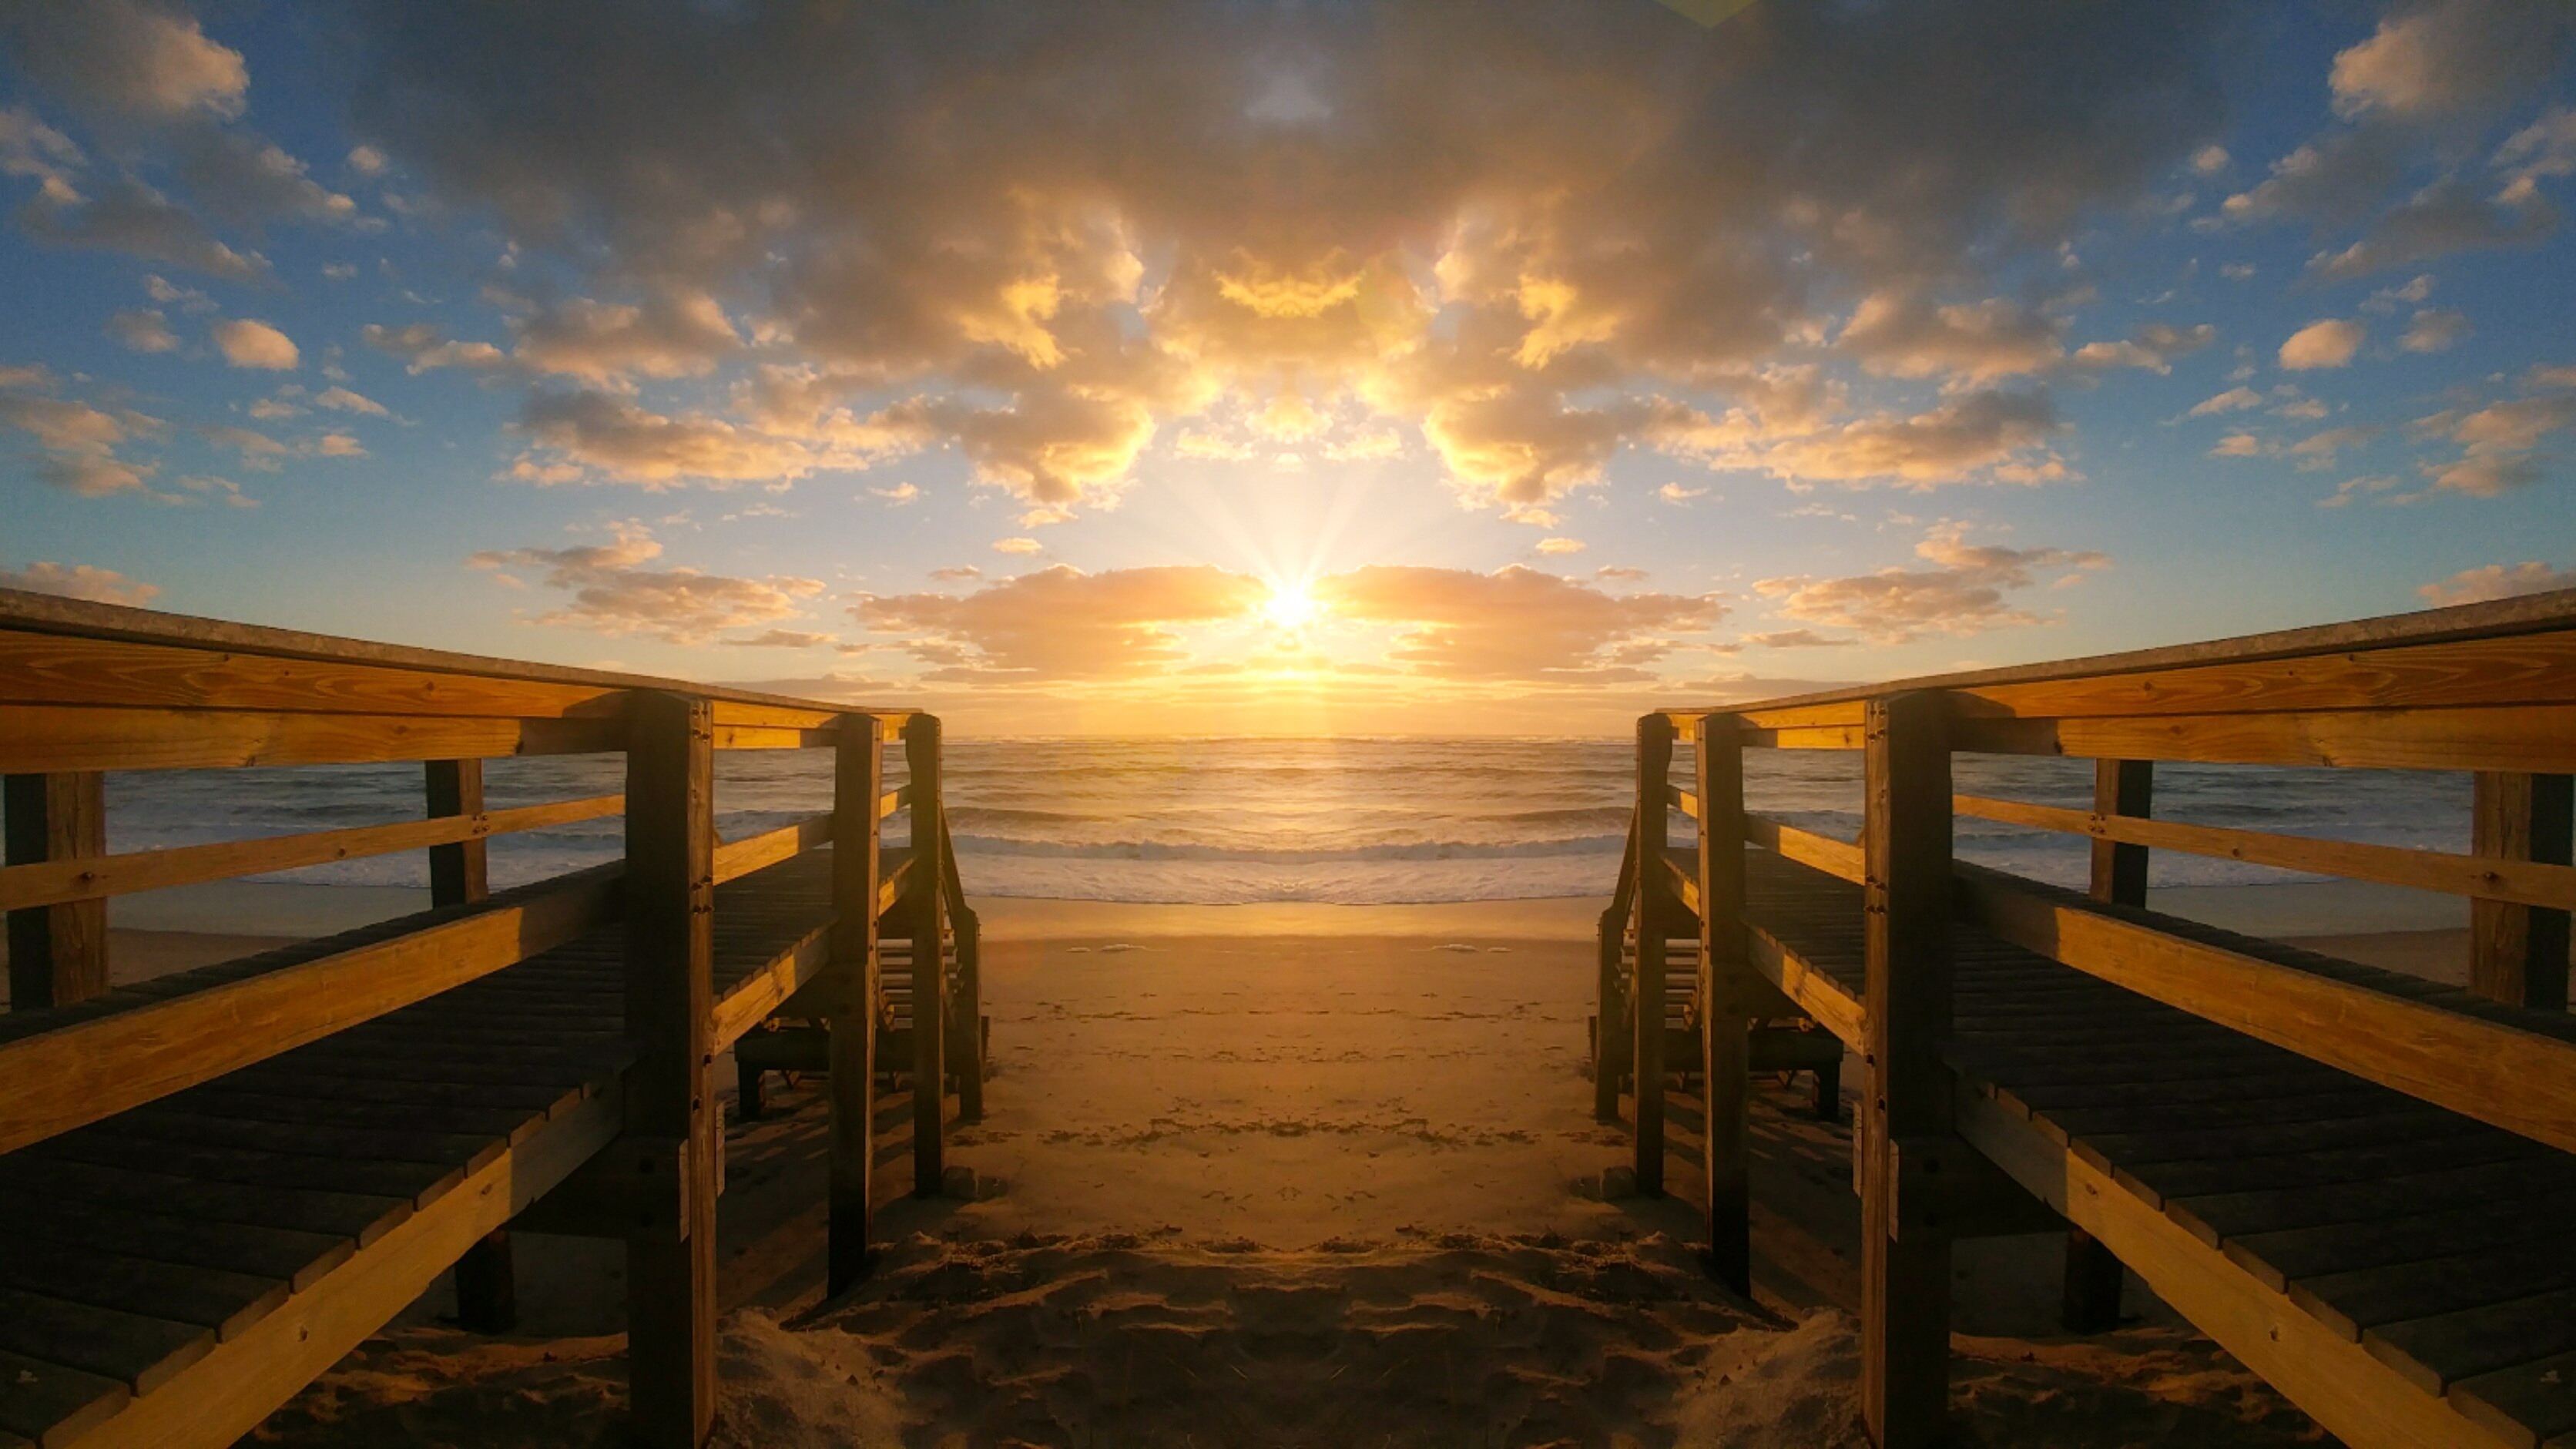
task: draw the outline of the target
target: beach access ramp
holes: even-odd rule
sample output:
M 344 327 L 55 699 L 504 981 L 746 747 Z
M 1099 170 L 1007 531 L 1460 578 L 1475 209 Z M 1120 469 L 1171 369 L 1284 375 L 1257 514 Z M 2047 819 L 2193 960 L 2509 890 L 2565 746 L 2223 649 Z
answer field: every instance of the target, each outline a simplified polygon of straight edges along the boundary
M 9 926 L 11 1009 L 0 1017 L 0 1446 L 228 1445 L 453 1270 L 464 1326 L 499 1331 L 511 1319 L 510 1227 L 625 1241 L 634 1428 L 647 1443 L 699 1445 L 715 1419 L 715 1218 L 723 1175 L 717 1056 L 783 1019 L 803 1023 L 830 1072 L 829 1284 L 837 1292 L 866 1268 L 872 1204 L 894 1191 L 939 1192 L 947 1124 L 982 1112 L 976 935 L 943 819 L 937 718 L 378 645 L 0 590 L 0 774 L 6 774 L 7 859 L 0 881 Z M 111 978 L 105 903 L 119 895 L 424 848 L 431 859 L 432 909 L 331 937 L 127 985 Z M 115 855 L 105 849 L 105 772 L 271 768 L 421 762 L 421 820 Z M 717 751 L 830 750 L 832 809 L 740 840 L 716 838 Z M 512 889 L 489 890 L 486 844 L 495 834 L 621 818 L 622 859 Z M 616 757 L 622 793 L 496 809 L 484 802 L 484 760 L 561 753 Z
M 2576 1446 L 2576 1020 L 2568 1014 L 2571 795 L 2576 762 L 2576 591 L 2215 643 L 1910 681 L 1840 694 L 1648 714 L 1638 725 L 1636 809 L 1616 900 L 1602 923 L 1595 1095 L 1605 1121 L 1628 1113 L 1640 1190 L 1678 1188 L 1706 1204 L 1712 1270 L 1748 1288 L 1747 1074 L 1799 1066 L 1798 1041 L 1824 1035 L 1860 1057 L 1854 1181 L 1863 1201 L 1863 1416 L 1885 1449 L 1936 1443 L 1946 1423 L 1952 1242 L 2054 1227 L 2068 1234 L 2066 1323 L 2078 1332 L 2111 1327 L 2126 1271 L 2352 1446 Z M 2149 851 L 2170 850 L 2469 898 L 2473 931 L 2465 988 L 2361 965 L 2145 910 Z M 2156 763 L 2467 772 L 2474 813 L 2469 853 L 2405 849 L 2154 818 Z M 1851 750 L 1864 756 L 1861 839 L 1837 839 L 1745 811 L 1745 751 Z M 1952 859 L 1960 817 L 2089 837 L 2091 889 L 2065 890 Z M 1977 753 L 2095 760 L 2090 810 L 1954 794 L 1952 758 Z M 1666 1095 L 1697 1095 L 1668 1127 Z

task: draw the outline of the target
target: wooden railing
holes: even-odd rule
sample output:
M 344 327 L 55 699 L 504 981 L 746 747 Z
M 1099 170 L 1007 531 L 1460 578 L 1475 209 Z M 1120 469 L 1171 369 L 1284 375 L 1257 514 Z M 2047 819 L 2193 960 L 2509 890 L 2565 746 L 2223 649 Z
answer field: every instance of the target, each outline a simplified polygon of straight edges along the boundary
M 1951 1021 L 1950 936 L 1955 922 L 2334 1068 L 2561 1150 L 2576 1151 L 2576 1037 L 2567 1032 L 2572 772 L 2576 772 L 2576 591 L 2159 651 L 1901 682 L 1867 690 L 1649 715 L 1638 724 L 1638 809 L 1613 914 L 1604 917 L 1600 1060 L 1614 1066 L 1613 1021 L 1632 1033 L 1639 1186 L 1660 1183 L 1664 1034 L 1660 1002 L 1665 937 L 1699 934 L 1712 1262 L 1741 1288 L 1747 1277 L 1743 1042 L 1748 1022 L 1789 1010 L 1825 1024 L 1860 1051 L 1871 1075 L 1854 1132 L 1864 1216 L 1864 1413 L 1880 1444 L 1923 1443 L 1938 1432 L 1946 1395 L 1949 1237 L 1894 1230 L 1900 1155 L 1937 1159 L 1956 1138 L 1952 1075 L 1941 1054 Z M 2472 902 L 2470 986 L 2482 1001 L 2459 1001 L 2245 954 L 2145 911 L 2147 851 L 2168 850 L 2466 897 Z M 2473 777 L 2470 852 L 2419 850 L 2163 821 L 2149 815 L 2156 761 L 2236 765 L 2460 771 Z M 1867 986 L 1863 998 L 1800 977 L 1798 963 L 1745 923 L 1744 843 L 1864 888 Z M 1745 749 L 1861 751 L 1864 824 L 1858 841 L 1840 841 L 1744 811 Z M 2093 849 L 2090 891 L 2079 893 L 1952 860 L 1955 816 L 2085 836 Z M 1951 760 L 1958 754 L 2085 756 L 2098 762 L 2090 811 L 1954 793 Z M 2104 1328 L 2116 1312 L 2121 1266 L 2078 1232 L 2069 1241 L 2069 1324 Z M 1664 849 L 1672 812 L 1693 824 L 1697 849 L 1687 857 Z M 1687 790 L 1666 780 L 1677 741 L 1696 766 Z M 1616 1112 L 1615 1071 L 1602 1071 L 1600 1107 Z M 1620 929 L 1635 939 L 1633 970 L 1618 971 Z
M 717 1056 L 756 1024 L 788 1010 L 829 1023 L 831 1075 L 830 1282 L 837 1291 L 865 1267 L 873 1156 L 870 1102 L 883 1009 L 879 922 L 911 940 L 916 1191 L 940 1190 L 943 1083 L 954 1074 L 969 1114 L 981 1108 L 981 1065 L 971 1041 L 952 1063 L 948 1007 L 977 1010 L 973 932 L 940 804 L 940 721 L 915 711 L 863 710 L 668 681 L 383 646 L 0 591 L 0 774 L 6 774 L 6 860 L 0 890 L 8 921 L 11 1011 L 0 1019 L 0 1154 L 220 1077 L 501 970 L 612 923 L 624 923 L 626 1067 L 618 1115 L 625 1139 L 683 1163 L 681 1230 L 629 1236 L 633 1404 L 639 1428 L 655 1443 L 701 1443 L 714 1416 L 714 1218 L 722 1133 L 711 1075 Z M 287 963 L 212 969 L 113 987 L 105 905 L 116 896 L 426 848 L 433 910 Z M 423 762 L 424 819 L 254 840 L 110 853 L 104 817 L 111 771 Z M 801 944 L 718 997 L 713 984 L 715 887 L 832 844 L 831 886 Z M 744 840 L 716 839 L 716 751 L 831 749 L 833 809 Z M 496 893 L 488 888 L 487 843 L 495 836 L 623 815 L 623 859 Z M 623 755 L 623 792 L 494 810 L 484 804 L 484 759 L 570 753 Z M 507 1239 L 494 1234 L 457 1263 L 460 1314 L 474 1327 L 507 1325 Z M 879 846 L 883 822 L 908 811 L 913 844 L 897 859 Z M 888 788 L 884 747 L 901 742 L 910 781 Z

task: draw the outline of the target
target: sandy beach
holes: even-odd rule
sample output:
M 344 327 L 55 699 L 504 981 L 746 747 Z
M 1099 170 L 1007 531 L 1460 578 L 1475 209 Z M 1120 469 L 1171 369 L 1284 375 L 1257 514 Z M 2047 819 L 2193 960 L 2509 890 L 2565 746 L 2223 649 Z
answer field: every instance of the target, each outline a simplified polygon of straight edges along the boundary
M 914 1198 L 905 1162 L 882 1175 L 878 1271 L 839 1300 L 822 1299 L 823 1107 L 810 1085 L 779 1094 L 781 1112 L 730 1131 L 721 1231 L 727 1411 L 719 1442 L 741 1445 L 1856 1445 L 1857 1202 L 1849 1188 L 1848 1133 L 1798 1116 L 1792 1092 L 1756 1093 L 1756 1299 L 1735 1300 L 1699 1269 L 1694 1209 L 1683 1198 L 1601 1200 L 1601 1170 L 1626 1160 L 1624 1129 L 1593 1122 L 1582 1064 L 1596 900 L 1397 906 L 1152 907 L 999 899 L 981 902 L 995 1069 L 987 1121 L 956 1131 L 951 1159 L 976 1171 L 975 1198 Z M 624 1392 L 622 1255 L 615 1243 L 519 1235 L 521 1328 L 498 1339 L 460 1333 L 444 1283 L 261 1426 L 255 1442 L 301 1446 L 613 1444 Z M 1957 1256 L 1956 1394 L 1978 1443 L 2267 1445 L 2317 1442 L 2311 1422 L 2134 1285 L 2120 1331 L 2079 1339 L 2054 1328 L 2060 1241 L 2045 1235 L 1962 1244 Z M 269 925 L 269 936 L 119 929 L 119 952 L 139 971 L 401 905 L 274 886 L 194 921 Z M 2328 895 L 2197 903 L 2315 938 L 2351 914 Z M 2429 967 L 2450 934 L 2365 932 L 2353 943 Z

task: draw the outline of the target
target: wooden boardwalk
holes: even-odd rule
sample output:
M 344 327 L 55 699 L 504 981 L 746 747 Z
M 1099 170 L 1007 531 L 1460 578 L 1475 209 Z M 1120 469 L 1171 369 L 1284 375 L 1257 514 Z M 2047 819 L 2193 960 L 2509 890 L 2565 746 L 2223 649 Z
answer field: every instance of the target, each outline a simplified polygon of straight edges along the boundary
M 625 1240 L 634 1430 L 649 1443 L 701 1444 L 715 1418 L 713 1237 L 724 1142 L 710 1073 L 717 1056 L 786 1018 L 823 1047 L 803 1068 L 830 1071 L 830 1287 L 864 1272 L 880 1163 L 909 1155 L 914 1192 L 939 1191 L 946 1124 L 981 1107 L 975 927 L 947 849 L 936 720 L 253 629 L 0 591 L 0 773 L 6 773 L 11 1010 L 0 1016 L 0 1446 L 227 1445 L 453 1270 L 465 1327 L 505 1330 L 513 1317 L 508 1227 Z M 104 904 L 119 894 L 427 847 L 436 909 L 320 940 L 108 990 Z M 109 770 L 423 761 L 425 820 L 120 855 L 106 849 L 102 781 Z M 716 750 L 829 749 L 833 809 L 742 841 L 715 838 Z M 487 889 L 483 842 L 492 834 L 623 814 L 625 859 L 504 892 Z M 625 794 L 493 811 L 481 798 L 484 755 L 622 753 Z M 884 846 L 883 822 L 908 814 L 914 844 Z M 887 789 L 887 744 L 899 743 L 909 778 Z
M 1651 716 L 1640 726 L 1639 808 L 1615 904 L 1604 917 L 1595 1103 L 1608 1121 L 1632 1089 L 1639 1185 L 1660 1190 L 1670 1148 L 1703 1181 L 1714 1272 L 1749 1282 L 1742 1084 L 1789 1022 L 1839 1039 L 1867 1065 L 1853 1147 L 1864 1212 L 1863 1412 L 1881 1445 L 1933 1444 L 1944 1433 L 1950 1241 L 2055 1227 L 2068 1232 L 2068 1327 L 2109 1328 L 2125 1270 L 2350 1444 L 2576 1449 L 2576 1019 L 2567 1010 L 2576 685 L 2576 594 L 2289 635 L 1900 686 L 1859 696 Z M 2475 903 L 2469 991 L 2143 910 L 2149 846 L 2466 895 Z M 2270 765 L 2463 769 L 2474 777 L 2473 848 L 2462 856 L 2151 820 L 2151 759 Z M 1741 751 L 1748 748 L 1865 749 L 1863 840 L 1841 842 L 1743 812 Z M 2092 836 L 2093 890 L 2069 891 L 1951 860 L 1950 823 L 1959 814 Z M 2096 807 L 2089 813 L 1950 793 L 1951 751 L 2095 755 Z M 1697 1079 L 1702 1101 L 1668 1140 L 1663 1097 Z M 1692 747 L 1688 780 L 1666 778 L 1677 738 Z M 1692 846 L 1667 846 L 1668 811 L 1694 830 Z

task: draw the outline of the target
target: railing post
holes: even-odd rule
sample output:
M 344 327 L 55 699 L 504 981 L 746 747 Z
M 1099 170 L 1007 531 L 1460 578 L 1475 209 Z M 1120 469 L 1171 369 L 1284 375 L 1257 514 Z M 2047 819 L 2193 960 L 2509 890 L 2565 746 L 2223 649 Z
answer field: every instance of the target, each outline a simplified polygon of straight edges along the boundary
M 960 910 L 952 899 L 952 927 L 958 959 L 957 996 L 951 1004 L 952 1048 L 959 1084 L 961 1123 L 981 1122 L 984 1112 L 984 1070 L 980 986 L 980 923 L 971 911 Z M 953 845 L 943 851 L 953 868 Z
M 828 1089 L 830 1093 L 827 1293 L 837 1295 L 865 1274 L 869 1261 L 872 1224 L 874 1049 L 880 997 L 879 970 L 880 803 L 883 793 L 883 725 L 873 714 L 843 714 L 836 738 L 832 892 L 835 921 L 831 939 Z
M 2119 1258 L 2084 1229 L 2070 1225 L 2066 1234 L 2061 1306 L 2062 1327 L 2073 1333 L 2105 1333 L 2118 1325 L 2125 1270 Z M 2146 846 L 2095 839 L 2091 844 L 2090 894 L 2098 901 L 2132 907 L 2146 905 L 2149 856 Z M 2153 765 L 2151 761 L 2097 760 L 2093 812 L 2104 816 L 2149 817 L 2152 811 Z
M 12 1010 L 67 1006 L 105 993 L 110 987 L 106 930 L 106 900 L 97 898 L 6 913 Z M 5 778 L 6 864 L 17 865 L 106 854 L 103 772 L 9 776 Z
M 473 1333 L 506 1333 L 517 1325 L 514 1260 L 508 1230 L 498 1228 L 466 1251 L 452 1270 L 459 1326 Z M 432 905 L 443 907 L 480 902 L 489 895 L 487 842 L 479 838 L 429 848 Z M 485 809 L 483 762 L 479 759 L 424 761 L 425 815 L 432 819 L 481 814 Z
M 1951 1019 L 1950 905 L 1952 819 L 1950 769 L 1943 695 L 1918 691 L 1869 701 L 1866 716 L 1866 1034 L 1869 1086 L 1863 1117 L 1862 1400 L 1867 1429 L 1880 1449 L 1912 1449 L 1940 1440 L 1947 1406 L 1950 1243 L 1937 1232 L 1896 1237 L 1897 1143 L 1910 1138 L 1948 1139 L 1953 1134 L 1951 1073 L 1937 1055 Z
M 2569 1004 L 2570 920 L 2568 912 L 2482 899 L 2472 899 L 2470 990 L 2508 1005 L 2563 1011 Z M 2472 854 L 2558 864 L 2571 864 L 2571 834 L 2576 834 L 2576 790 L 2571 790 L 2571 776 L 2479 772 L 2474 775 Z
M 940 723 L 934 715 L 914 714 L 904 728 L 911 789 L 911 850 L 910 915 L 912 974 L 911 989 L 915 1196 L 934 1196 L 942 1191 L 943 1160 L 945 989 L 942 942 L 945 895 L 942 885 L 944 827 L 941 808 Z
M 1694 733 L 1698 876 L 1700 902 L 1700 1004 L 1706 1181 L 1710 1272 L 1740 1294 L 1750 1294 L 1748 1121 L 1748 1020 L 1742 999 L 1746 969 L 1744 924 L 1745 852 L 1741 732 L 1734 714 L 1703 715 Z
M 1638 877 L 1636 809 L 1632 811 L 1612 903 L 1603 911 L 1597 926 L 1596 1014 L 1594 1020 L 1593 1061 L 1596 1121 L 1617 1123 L 1621 1077 L 1626 1073 L 1627 1046 L 1633 1038 L 1625 1028 L 1622 973 L 1627 929 L 1633 918 L 1635 883 Z
M 1659 1195 L 1663 1192 L 1666 938 L 1675 911 L 1665 858 L 1669 809 L 1669 768 L 1675 731 L 1670 721 L 1659 713 L 1642 716 L 1637 726 L 1638 870 L 1636 882 L 1636 959 L 1632 995 L 1636 1191 L 1643 1196 Z
M 677 1143 L 682 1173 L 680 1232 L 634 1236 L 627 1239 L 630 1397 L 638 1438 L 662 1449 L 697 1449 L 711 1432 L 716 1409 L 716 1121 L 712 1091 L 713 734 L 711 705 L 703 699 L 640 691 L 631 697 L 626 797 L 627 851 L 624 880 L 626 1026 L 640 1053 L 625 1082 L 625 1130 L 630 1137 Z

